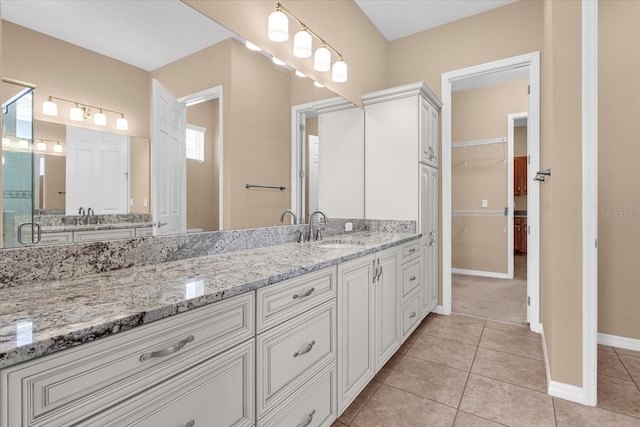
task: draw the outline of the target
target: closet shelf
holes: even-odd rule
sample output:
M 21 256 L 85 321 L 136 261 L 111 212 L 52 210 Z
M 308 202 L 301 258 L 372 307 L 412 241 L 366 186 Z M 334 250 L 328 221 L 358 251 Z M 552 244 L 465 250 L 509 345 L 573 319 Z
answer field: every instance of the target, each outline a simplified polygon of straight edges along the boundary
M 508 141 L 508 137 L 502 137 L 498 138 L 484 139 L 479 140 L 467 141 L 455 143 L 451 143 L 451 148 L 462 148 L 463 152 L 464 160 L 463 165 L 467 165 L 466 154 L 466 148 L 474 146 L 481 146 L 495 144 L 503 144 L 503 161 L 506 162 L 507 156 L 506 144 Z

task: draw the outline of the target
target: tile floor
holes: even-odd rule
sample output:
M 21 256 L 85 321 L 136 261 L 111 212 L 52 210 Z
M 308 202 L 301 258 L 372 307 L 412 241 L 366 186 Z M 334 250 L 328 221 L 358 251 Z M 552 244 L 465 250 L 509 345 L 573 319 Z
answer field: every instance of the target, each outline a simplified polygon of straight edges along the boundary
M 430 314 L 335 423 L 332 427 L 356 426 L 360 427 L 479 426 L 614 426 L 627 427 L 640 426 L 640 353 L 600 345 L 598 365 L 599 374 L 598 407 L 592 408 L 548 396 L 546 392 L 546 376 L 540 336 L 523 326 L 458 315 L 444 316 Z

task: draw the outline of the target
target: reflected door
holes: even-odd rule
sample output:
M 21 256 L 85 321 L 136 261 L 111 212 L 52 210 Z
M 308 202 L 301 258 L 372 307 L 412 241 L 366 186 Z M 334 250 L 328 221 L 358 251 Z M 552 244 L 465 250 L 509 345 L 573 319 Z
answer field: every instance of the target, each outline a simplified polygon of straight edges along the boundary
M 34 191 L 33 118 L 33 90 L 27 88 L 3 104 L 2 167 L 2 179 L 3 201 L 2 205 L 3 243 L 2 247 L 9 248 L 37 242 L 37 237 L 31 226 L 33 222 Z M 19 228 L 21 224 L 27 224 L 20 228 L 21 237 L 19 242 Z

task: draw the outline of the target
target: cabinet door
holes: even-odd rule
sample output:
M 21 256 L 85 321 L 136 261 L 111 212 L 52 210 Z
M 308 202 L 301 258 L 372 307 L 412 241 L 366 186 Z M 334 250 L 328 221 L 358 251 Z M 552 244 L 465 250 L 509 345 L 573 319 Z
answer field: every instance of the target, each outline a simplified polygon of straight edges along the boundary
M 423 317 L 438 306 L 438 287 L 439 283 L 438 264 L 438 170 L 433 167 L 425 165 L 421 165 L 421 231 L 423 235 L 423 296 L 422 300 L 423 310 Z
M 376 367 L 381 368 L 400 346 L 400 329 L 398 315 L 400 305 L 399 290 L 399 253 L 397 248 L 393 248 L 378 254 L 374 271 L 376 275 L 375 285 L 376 301 Z
M 522 196 L 527 195 L 527 156 L 521 157 L 514 157 L 514 195 L 518 196 Z
M 375 257 L 371 255 L 338 265 L 338 271 L 338 387 L 338 405 L 339 413 L 343 411 L 368 383 L 375 373 L 375 336 L 374 332 L 375 324 L 374 314 L 375 306 L 374 283 L 374 265 Z
M 528 237 L 527 219 L 523 217 L 521 224 L 521 250 L 523 253 L 527 253 Z
M 521 222 L 521 218 L 514 218 L 514 251 L 517 252 L 521 252 L 523 247 L 522 242 L 522 234 L 521 229 L 522 231 Z
M 439 115 L 438 110 L 428 103 L 427 99 L 421 98 L 420 113 L 420 160 L 437 168 L 438 162 L 438 119 Z

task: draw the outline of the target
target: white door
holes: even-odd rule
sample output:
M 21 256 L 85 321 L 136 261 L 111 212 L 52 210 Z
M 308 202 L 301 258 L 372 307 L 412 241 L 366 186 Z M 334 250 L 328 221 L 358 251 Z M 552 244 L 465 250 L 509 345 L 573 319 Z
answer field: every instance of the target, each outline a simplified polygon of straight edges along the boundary
M 153 83 L 153 114 L 152 137 L 152 191 L 154 235 L 183 233 L 186 231 L 186 105 L 181 103 L 165 88 L 154 78 Z
M 309 213 L 319 209 L 318 204 L 318 177 L 320 160 L 319 155 L 319 137 L 315 135 L 308 135 L 308 148 L 309 176 L 308 183 L 309 187 L 308 194 L 308 201 Z
M 77 215 L 80 207 L 84 208 L 85 212 L 91 207 L 95 214 L 127 214 L 129 205 L 129 136 L 89 129 L 67 126 L 66 142 L 67 148 L 66 173 L 66 197 L 65 210 L 67 215 Z

